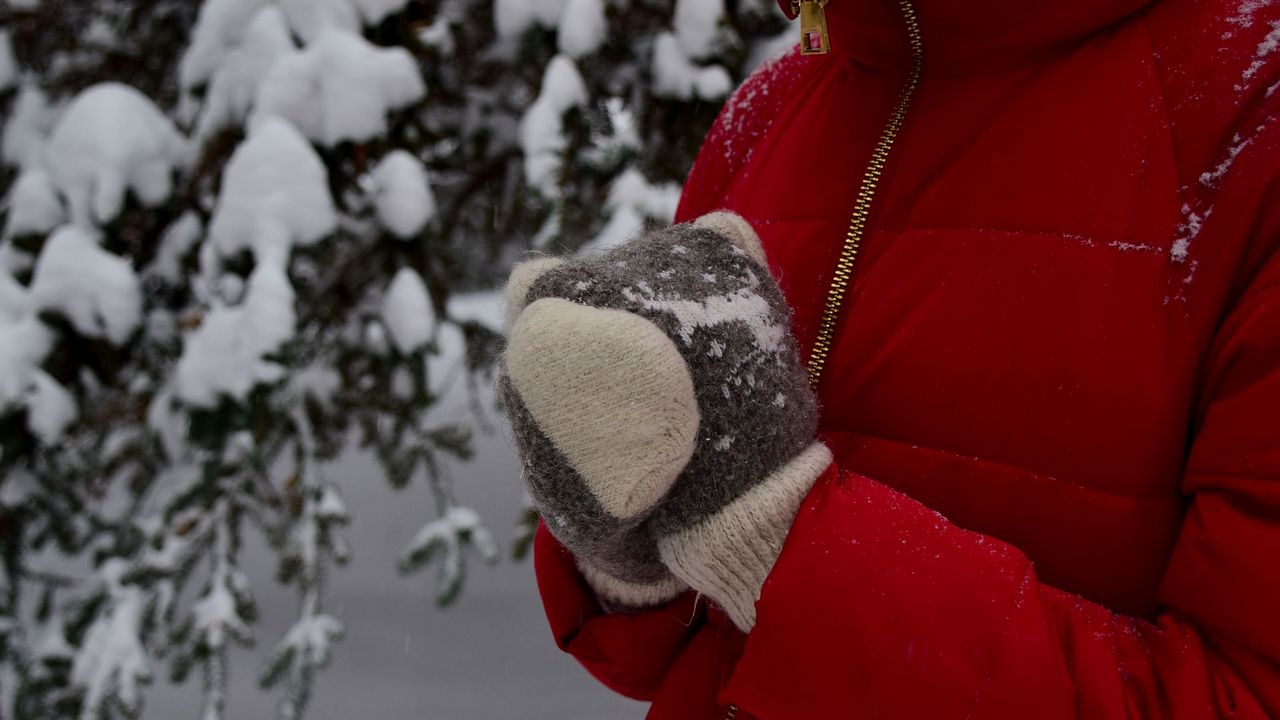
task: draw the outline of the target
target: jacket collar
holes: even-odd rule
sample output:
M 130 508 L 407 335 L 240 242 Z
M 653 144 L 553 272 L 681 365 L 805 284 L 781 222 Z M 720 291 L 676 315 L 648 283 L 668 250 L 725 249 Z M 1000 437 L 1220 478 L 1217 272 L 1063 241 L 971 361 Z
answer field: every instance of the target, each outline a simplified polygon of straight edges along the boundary
M 1150 4 L 1153 0 L 912 0 L 923 38 L 926 73 L 950 75 L 998 70 L 1033 61 L 1073 47 Z M 826 9 L 833 53 L 845 55 L 865 65 L 885 69 L 908 68 L 910 61 L 906 23 L 898 0 L 829 0 Z

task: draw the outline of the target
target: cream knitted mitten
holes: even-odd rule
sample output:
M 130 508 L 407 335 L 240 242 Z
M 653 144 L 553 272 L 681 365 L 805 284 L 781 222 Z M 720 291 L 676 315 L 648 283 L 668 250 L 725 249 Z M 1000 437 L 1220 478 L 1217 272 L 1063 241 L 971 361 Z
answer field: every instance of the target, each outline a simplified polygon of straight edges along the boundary
M 830 452 L 814 439 L 818 412 L 791 332 L 789 308 L 767 269 L 759 239 L 742 217 L 718 212 L 696 222 L 650 233 L 598 257 L 531 261 L 516 268 L 507 290 L 509 339 L 499 388 L 509 411 L 531 498 L 553 534 L 574 553 L 586 578 L 606 602 L 627 606 L 653 605 L 676 596 L 686 585 L 714 599 L 744 631 L 754 625 L 754 604 L 806 492 L 830 463 Z

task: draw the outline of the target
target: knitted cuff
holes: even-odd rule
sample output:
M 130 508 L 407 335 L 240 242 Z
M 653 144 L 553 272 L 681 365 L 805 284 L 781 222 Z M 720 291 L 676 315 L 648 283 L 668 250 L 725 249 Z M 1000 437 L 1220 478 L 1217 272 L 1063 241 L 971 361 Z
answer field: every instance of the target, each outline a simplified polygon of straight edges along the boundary
M 639 609 L 661 605 L 677 597 L 689 587 L 676 577 L 670 576 L 654 582 L 635 582 L 623 580 L 611 575 L 585 560 L 577 558 L 578 569 L 596 594 L 606 612 L 614 612 Z
M 802 453 L 723 509 L 692 528 L 658 540 L 659 551 L 665 564 L 692 588 L 717 602 L 740 630 L 748 633 L 755 623 L 755 605 L 765 580 L 777 559 L 799 508 L 815 481 L 830 465 L 833 455 L 825 445 L 816 441 Z

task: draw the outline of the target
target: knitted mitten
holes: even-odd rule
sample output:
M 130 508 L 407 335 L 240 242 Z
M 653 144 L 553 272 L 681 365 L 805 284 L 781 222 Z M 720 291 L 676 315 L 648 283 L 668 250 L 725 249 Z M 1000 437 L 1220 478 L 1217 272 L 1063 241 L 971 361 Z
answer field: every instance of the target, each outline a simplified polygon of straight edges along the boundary
M 519 266 L 508 286 L 509 339 L 500 389 L 508 406 L 530 494 L 552 533 L 575 554 L 587 579 L 607 601 L 627 605 L 653 604 L 674 596 L 687 585 L 717 601 L 744 631 L 754 624 L 754 604 L 806 492 L 830 462 L 830 451 L 814 440 L 818 412 L 790 328 L 789 308 L 766 268 L 760 242 L 748 224 L 735 214 L 715 213 L 696 222 L 651 233 L 598 257 L 535 261 Z

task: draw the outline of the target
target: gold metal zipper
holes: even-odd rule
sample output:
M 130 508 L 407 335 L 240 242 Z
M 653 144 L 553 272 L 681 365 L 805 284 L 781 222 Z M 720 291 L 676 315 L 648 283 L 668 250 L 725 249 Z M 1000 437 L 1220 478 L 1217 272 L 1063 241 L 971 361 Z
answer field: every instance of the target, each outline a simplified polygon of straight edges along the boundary
M 911 68 L 897 103 L 875 147 L 862 181 L 844 242 L 827 295 L 819 330 L 809 357 L 808 373 L 811 386 L 817 388 L 832 348 L 844 300 L 865 232 L 880 180 L 919 83 L 923 67 L 923 41 L 915 9 L 910 0 L 900 0 L 899 5 L 906 24 L 911 52 Z
M 919 83 L 923 67 L 923 41 L 915 9 L 910 0 L 898 0 L 907 28 L 911 54 L 911 68 L 896 105 L 875 147 L 863 177 L 844 243 L 828 293 L 819 331 L 810 356 L 808 371 L 811 386 L 817 387 L 832 347 L 842 305 L 863 238 L 880 180 Z M 736 720 L 739 710 L 736 705 L 730 704 L 724 720 Z M 830 47 L 823 28 L 822 47 Z M 801 1 L 794 1 L 792 7 L 798 11 Z M 817 7 L 819 13 L 827 2 L 823 0 Z
M 828 28 L 824 8 L 830 0 L 792 0 L 793 12 L 799 15 L 801 34 L 801 52 L 805 55 L 818 55 L 830 53 L 830 44 Z

